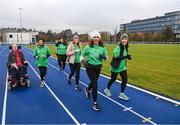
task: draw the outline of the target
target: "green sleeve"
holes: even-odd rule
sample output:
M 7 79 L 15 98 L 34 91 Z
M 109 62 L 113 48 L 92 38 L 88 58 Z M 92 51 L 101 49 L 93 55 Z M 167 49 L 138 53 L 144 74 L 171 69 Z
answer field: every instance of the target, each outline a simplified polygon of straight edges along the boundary
M 52 55 L 51 54 L 50 51 L 48 47 L 46 47 L 47 49 L 47 55 L 48 57 Z
M 104 47 L 104 50 L 103 55 L 106 56 L 107 60 L 108 59 L 108 55 L 106 47 Z
M 35 47 L 33 54 L 34 58 L 36 56 L 38 56 L 37 53 L 37 47 Z
M 86 46 L 83 50 L 82 52 L 82 56 L 85 57 L 87 55 L 88 49 L 90 47 Z
M 115 58 L 120 56 L 120 47 L 118 46 L 117 45 L 114 49 L 113 55 Z

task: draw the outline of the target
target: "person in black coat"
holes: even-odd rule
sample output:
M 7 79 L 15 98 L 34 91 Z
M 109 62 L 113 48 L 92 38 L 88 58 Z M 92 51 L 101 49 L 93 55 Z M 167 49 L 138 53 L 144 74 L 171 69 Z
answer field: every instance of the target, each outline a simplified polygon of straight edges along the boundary
M 12 45 L 12 50 L 10 52 L 8 56 L 8 64 L 7 62 L 9 72 L 9 76 L 14 82 L 13 88 L 14 87 L 16 86 L 19 79 L 18 78 L 19 75 L 21 85 L 24 85 L 24 81 L 23 83 L 24 77 L 27 73 L 27 61 L 25 59 L 23 52 L 19 50 L 17 45 L 15 44 Z

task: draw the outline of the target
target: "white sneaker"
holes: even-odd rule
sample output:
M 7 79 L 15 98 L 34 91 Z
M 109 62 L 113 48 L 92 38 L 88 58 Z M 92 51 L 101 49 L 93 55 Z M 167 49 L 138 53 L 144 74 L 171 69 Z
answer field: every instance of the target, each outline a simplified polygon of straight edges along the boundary
M 112 96 L 110 90 L 106 88 L 104 91 L 104 93 L 107 95 L 105 96 L 111 97 Z
M 129 97 L 127 97 L 124 93 L 120 93 L 119 98 L 127 101 L 128 99 L 129 101 Z
M 44 87 L 44 81 L 41 81 L 40 86 L 41 88 Z

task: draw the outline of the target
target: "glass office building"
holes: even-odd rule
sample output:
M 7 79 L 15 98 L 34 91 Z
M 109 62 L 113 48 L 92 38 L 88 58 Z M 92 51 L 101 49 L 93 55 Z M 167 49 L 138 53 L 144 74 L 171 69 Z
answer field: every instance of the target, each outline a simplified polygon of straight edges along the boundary
M 141 32 L 145 33 L 156 32 L 161 32 L 163 28 L 168 27 L 166 26 L 170 26 L 172 29 L 172 30 L 176 36 L 176 38 L 180 38 L 180 11 L 174 11 L 176 12 L 165 13 L 164 16 L 159 16 L 152 18 L 142 20 L 138 20 L 132 21 L 130 22 L 132 23 L 120 24 L 120 32 L 125 32 L 132 33 Z

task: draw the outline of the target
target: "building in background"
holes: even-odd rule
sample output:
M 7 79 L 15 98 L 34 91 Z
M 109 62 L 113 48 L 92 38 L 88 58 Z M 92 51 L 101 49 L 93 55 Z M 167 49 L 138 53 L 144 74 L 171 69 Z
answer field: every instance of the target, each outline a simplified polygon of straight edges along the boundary
M 23 28 L 22 30 L 15 28 L 1 28 L 0 31 L 0 40 L 1 44 L 11 44 L 15 43 L 20 44 L 31 44 L 36 42 L 36 37 L 38 34 L 38 32 L 34 30 L 34 31 L 31 29 L 28 30 Z
M 131 21 L 131 23 L 120 24 L 120 32 L 136 33 L 140 32 L 144 33 L 161 32 L 164 28 L 169 27 L 171 27 L 172 30 L 175 35 L 176 38 L 180 39 L 180 11 L 174 11 L 176 12 L 165 13 L 164 16 L 159 16 L 152 18 L 141 20 L 137 20 Z

